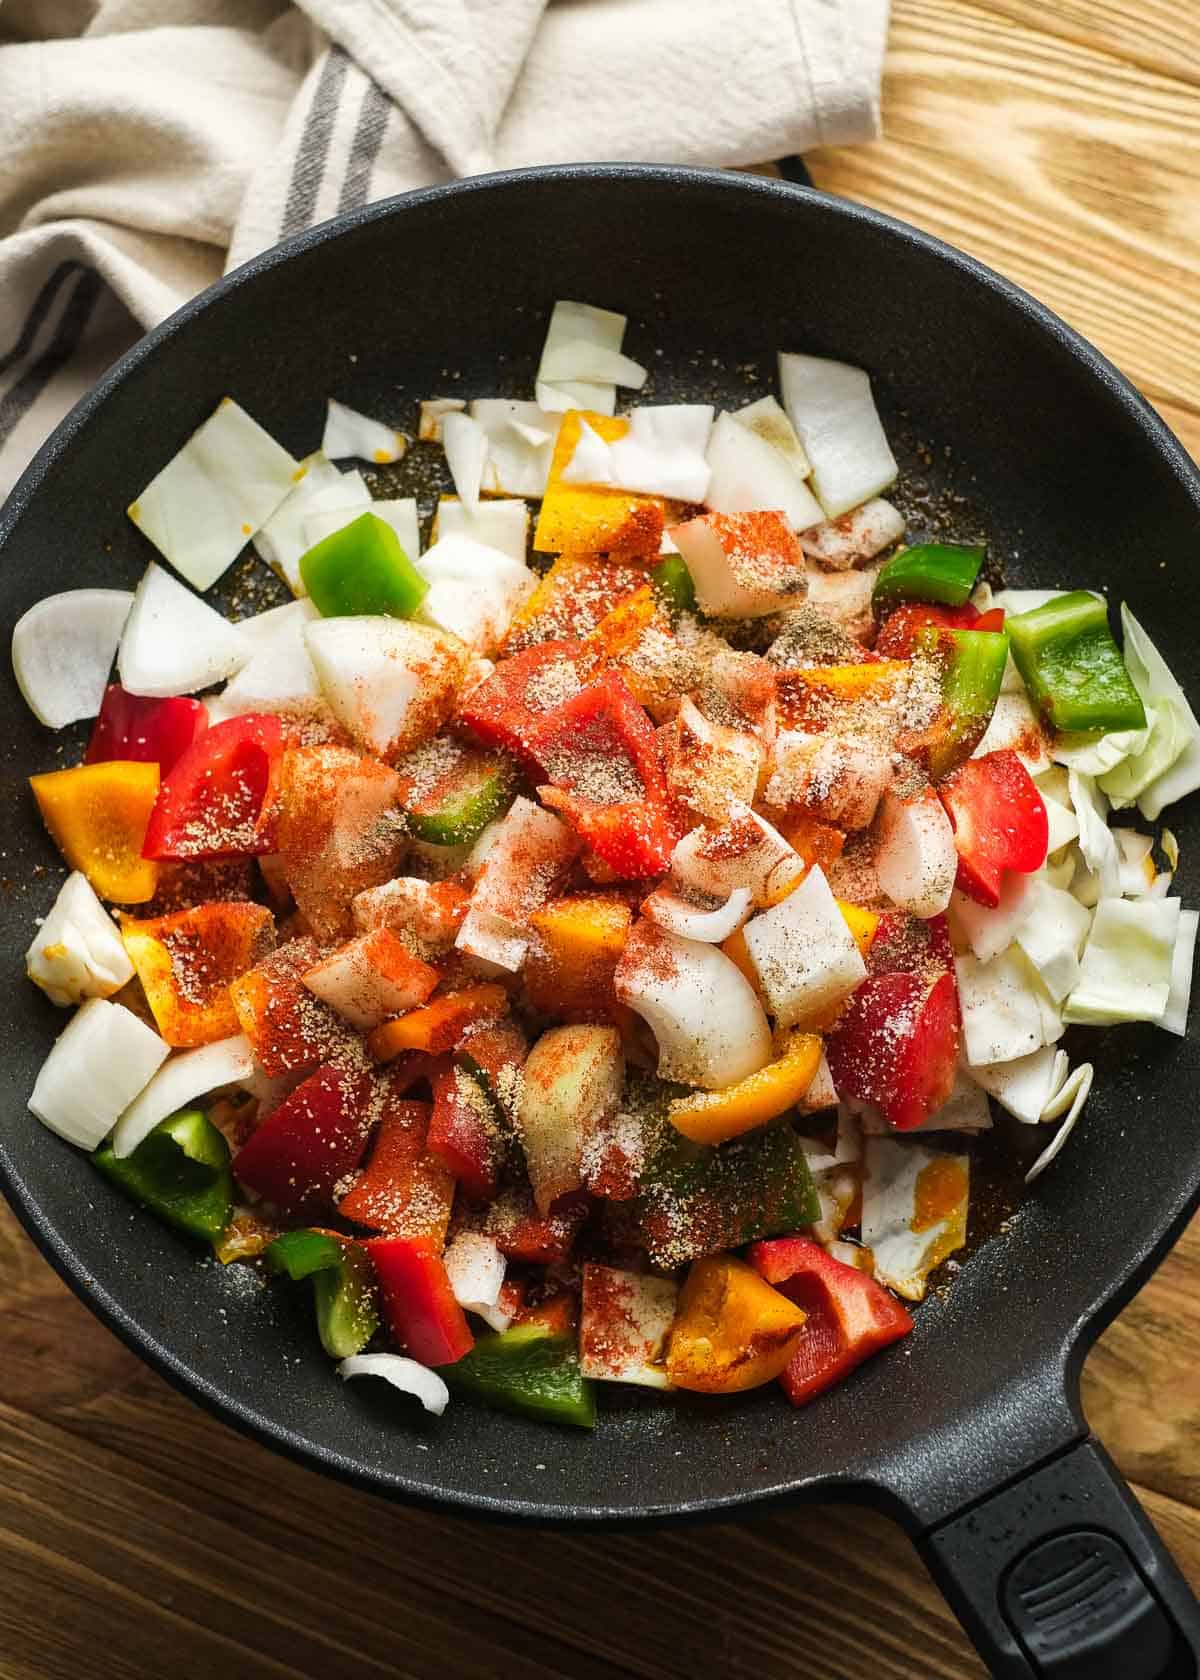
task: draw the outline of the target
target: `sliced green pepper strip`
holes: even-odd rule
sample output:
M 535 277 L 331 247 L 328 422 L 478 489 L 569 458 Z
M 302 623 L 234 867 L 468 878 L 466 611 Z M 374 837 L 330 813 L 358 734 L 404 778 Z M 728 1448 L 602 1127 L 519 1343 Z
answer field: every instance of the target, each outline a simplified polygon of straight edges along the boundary
M 700 1257 L 814 1223 L 820 1216 L 820 1203 L 803 1147 L 791 1125 L 784 1122 L 717 1147 L 696 1146 L 678 1134 L 663 1138 L 643 1174 L 635 1210 L 638 1232 L 653 1261 L 672 1268 Z
M 696 599 L 693 580 L 681 555 L 669 555 L 650 571 L 649 575 L 651 583 L 665 603 L 672 611 L 678 613 L 695 611 Z
M 1145 728 L 1146 718 L 1143 703 L 1129 675 L 1109 627 L 1106 602 L 1085 590 L 1059 596 L 1036 609 L 1006 619 L 1014 661 L 1037 708 L 1053 729 L 1070 732 L 1106 732 Z
M 545 1325 L 527 1324 L 479 1338 L 467 1356 L 439 1372 L 451 1387 L 473 1394 L 493 1407 L 523 1415 L 586 1428 L 594 1427 L 596 1412 L 593 1384 L 582 1377 L 577 1350 L 572 1337 L 553 1333 Z
M 935 781 L 968 759 L 985 734 L 1001 690 L 1009 649 L 1007 632 L 952 630 L 928 627 L 917 634 L 917 650 L 944 661 L 941 686 L 944 710 L 929 757 L 929 774 Z
M 385 615 L 409 618 L 428 591 L 428 584 L 407 557 L 393 528 L 369 510 L 313 546 L 300 558 L 299 566 L 302 582 L 321 616 Z
M 467 753 L 432 789 L 406 807 L 406 825 L 414 838 L 436 845 L 470 845 L 511 803 L 516 789 L 512 766 L 492 755 Z
M 223 1136 L 200 1109 L 188 1109 L 168 1117 L 150 1132 L 129 1156 L 118 1159 L 109 1143 L 100 1146 L 91 1157 L 95 1165 L 118 1188 L 169 1224 L 202 1241 L 216 1242 L 230 1221 L 233 1200 L 229 1148 Z
M 883 566 L 874 585 L 873 600 L 884 607 L 903 599 L 934 602 L 957 606 L 965 603 L 974 587 L 985 553 L 984 545 L 924 544 L 902 550 Z
M 291 1231 L 274 1240 L 265 1251 L 266 1262 L 277 1272 L 285 1272 L 294 1282 L 312 1276 L 318 1333 L 323 1347 L 335 1360 L 355 1356 L 367 1346 L 378 1327 L 373 1274 L 368 1254 L 357 1244 L 314 1229 Z

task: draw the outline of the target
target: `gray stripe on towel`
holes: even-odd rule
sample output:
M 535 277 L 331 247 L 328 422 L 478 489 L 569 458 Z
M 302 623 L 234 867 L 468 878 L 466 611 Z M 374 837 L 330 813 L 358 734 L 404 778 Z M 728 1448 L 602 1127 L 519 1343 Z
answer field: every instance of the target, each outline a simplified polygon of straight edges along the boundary
M 308 226 L 312 219 L 321 185 L 340 98 L 349 63 L 348 56 L 337 46 L 330 49 L 314 93 L 304 130 L 299 141 L 281 225 L 281 237 L 286 237 Z
M 4 442 L 16 426 L 33 405 L 54 376 L 72 357 L 80 344 L 92 313 L 106 285 L 97 270 L 81 267 L 78 279 L 53 336 L 43 352 L 25 371 L 0 401 L 0 445 Z
M 339 213 L 361 206 L 368 201 L 371 174 L 382 145 L 391 106 L 387 97 L 374 81 L 368 80 L 361 107 L 338 203 Z

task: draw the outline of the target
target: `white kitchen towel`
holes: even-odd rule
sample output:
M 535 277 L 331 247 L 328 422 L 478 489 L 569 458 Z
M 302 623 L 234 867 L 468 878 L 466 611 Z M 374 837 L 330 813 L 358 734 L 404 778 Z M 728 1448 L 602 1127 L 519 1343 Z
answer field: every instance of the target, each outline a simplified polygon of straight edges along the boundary
M 289 234 L 376 198 L 482 171 L 544 162 L 634 160 L 738 166 L 876 136 L 888 0 L 297 0 L 0 0 L 0 497 L 6 494 L 48 432 L 113 359 L 147 329 L 229 268 Z

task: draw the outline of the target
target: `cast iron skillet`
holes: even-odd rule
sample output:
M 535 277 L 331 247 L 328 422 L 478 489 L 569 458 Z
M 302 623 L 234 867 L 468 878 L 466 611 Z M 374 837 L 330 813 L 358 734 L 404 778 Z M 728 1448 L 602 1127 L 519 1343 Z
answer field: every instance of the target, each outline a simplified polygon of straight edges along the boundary
M 1200 1042 L 1128 1027 L 1100 1042 L 1096 1087 L 1080 1131 L 1004 1236 L 986 1244 L 945 1298 L 930 1300 L 911 1339 L 799 1414 L 774 1390 L 727 1403 L 665 1403 L 613 1392 L 594 1437 L 508 1419 L 464 1403 L 429 1425 L 382 1386 L 336 1383 L 296 1293 L 260 1289 L 244 1268 L 199 1267 L 193 1250 L 128 1204 L 25 1112 L 24 1100 L 60 1016 L 18 974 L 34 916 L 52 901 L 57 858 L 36 823 L 22 779 L 54 764 L 57 745 L 20 703 L 5 663 L 7 797 L 0 818 L 0 935 L 9 970 L 8 1105 L 0 1140 L 0 1174 L 12 1204 L 51 1262 L 106 1323 L 174 1383 L 256 1438 L 378 1492 L 500 1516 L 583 1521 L 678 1517 L 803 1496 L 870 1501 L 904 1523 L 996 1674 L 1194 1676 L 1200 1644 L 1200 1609 L 1080 1414 L 1078 1376 L 1086 1348 L 1168 1251 L 1200 1197 Z M 1099 585 L 1130 598 L 1194 697 L 1200 693 L 1193 558 L 1200 525 L 1200 478 L 1177 442 L 1116 371 L 1045 309 L 971 260 L 887 217 L 778 182 L 715 173 L 621 166 L 547 169 L 477 180 L 374 206 L 285 244 L 221 282 L 140 343 L 65 421 L 25 475 L 0 519 L 0 598 L 7 623 L 55 587 L 134 582 L 150 550 L 120 511 L 225 392 L 235 393 L 296 453 L 312 448 L 330 392 L 370 412 L 405 416 L 416 399 L 450 392 L 527 394 L 549 302 L 574 295 L 628 311 L 630 354 L 682 374 L 661 390 L 748 399 L 747 362 L 770 374 L 778 347 L 804 348 L 867 366 L 892 430 L 941 462 L 950 445 L 959 489 L 988 514 L 991 545 L 1015 583 Z M 1183 895 L 1197 902 L 1197 824 L 1190 806 L 1171 814 L 1184 845 Z

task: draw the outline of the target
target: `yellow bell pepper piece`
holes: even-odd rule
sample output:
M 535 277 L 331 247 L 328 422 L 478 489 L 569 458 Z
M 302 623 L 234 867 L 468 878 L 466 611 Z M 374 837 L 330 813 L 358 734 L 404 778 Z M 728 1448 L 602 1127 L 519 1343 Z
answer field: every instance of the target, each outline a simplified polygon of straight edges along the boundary
M 666 1363 L 669 1380 L 677 1387 L 705 1393 L 733 1393 L 757 1387 L 778 1377 L 794 1355 L 806 1320 L 805 1312 L 763 1280 L 749 1265 L 729 1255 L 715 1255 L 693 1262 L 683 1287 L 668 1346 Z
M 788 1035 L 782 1056 L 735 1085 L 716 1092 L 698 1092 L 672 1101 L 667 1114 L 674 1127 L 692 1141 L 701 1145 L 717 1145 L 763 1125 L 787 1111 L 801 1099 L 817 1073 L 823 1046 L 819 1035 L 797 1032 Z
M 532 546 L 539 552 L 561 552 L 567 550 L 592 553 L 657 555 L 667 512 L 677 506 L 660 497 L 636 494 L 614 489 L 561 483 L 561 476 L 576 448 L 583 419 L 606 442 L 616 441 L 628 431 L 628 420 L 573 409 L 564 416 L 559 431 Z
M 809 866 L 816 864 L 826 871 L 840 855 L 844 847 L 846 836 L 843 830 L 807 812 L 784 812 L 772 820 L 781 834 Z
M 665 628 L 669 623 L 659 604 L 651 585 L 644 584 L 605 615 L 585 639 L 587 645 L 609 659 L 618 660 L 627 656 L 637 648 L 646 632 L 657 621 Z
M 797 669 L 791 674 L 812 688 L 825 689 L 848 701 L 881 688 L 889 689 L 910 670 L 910 662 L 902 660 L 882 660 L 845 665 Z
M 235 1035 L 242 1029 L 228 986 L 268 954 L 274 938 L 274 919 L 269 909 L 250 902 L 211 902 L 150 920 L 124 919 L 121 932 L 125 947 L 141 982 L 157 1028 L 166 1043 L 175 1048 L 197 1047 Z
M 526 993 L 533 1008 L 562 1018 L 576 1016 L 590 1021 L 616 1018 L 613 976 L 627 940 L 632 919 L 631 908 L 623 899 L 595 892 L 552 900 L 529 917 L 535 933 L 522 972 Z
M 618 604 L 636 594 L 646 580 L 645 566 L 634 561 L 610 560 L 600 555 L 587 553 L 561 553 L 514 616 L 501 651 L 509 656 L 531 645 L 553 639 L 577 639 L 588 635 Z
M 854 939 L 864 960 L 867 958 L 877 930 L 880 919 L 879 914 L 841 899 L 836 899 L 838 908 Z
M 147 824 L 158 794 L 160 776 L 158 764 L 118 760 L 77 767 L 30 777 L 30 783 L 46 826 L 69 865 L 83 872 L 101 899 L 123 904 L 145 903 L 155 895 L 159 866 L 141 856 Z

